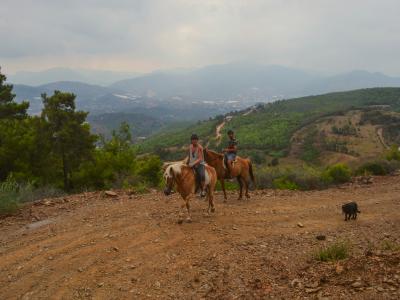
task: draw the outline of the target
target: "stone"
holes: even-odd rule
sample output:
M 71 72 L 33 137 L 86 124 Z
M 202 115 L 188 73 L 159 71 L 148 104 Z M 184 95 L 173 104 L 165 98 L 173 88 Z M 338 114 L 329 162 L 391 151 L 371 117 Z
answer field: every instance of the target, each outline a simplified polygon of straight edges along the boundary
M 298 224 L 297 222 L 297 226 L 301 228 L 305 227 L 304 226 L 300 221 Z
M 112 191 L 105 191 L 105 195 L 109 197 L 118 197 L 118 194 Z
M 316 238 L 318 240 L 322 240 L 320 241 L 325 240 L 326 240 L 326 236 L 324 235 L 317 235 Z

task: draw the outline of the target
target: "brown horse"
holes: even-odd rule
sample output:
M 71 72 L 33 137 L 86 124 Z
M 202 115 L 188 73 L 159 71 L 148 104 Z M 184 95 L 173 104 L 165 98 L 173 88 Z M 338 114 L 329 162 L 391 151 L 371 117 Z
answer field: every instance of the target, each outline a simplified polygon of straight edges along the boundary
M 166 183 L 166 187 L 164 191 L 165 195 L 170 195 L 175 184 L 177 190 L 185 202 L 182 206 L 182 210 L 186 205 L 187 212 L 188 214 L 187 221 L 191 223 L 190 203 L 190 198 L 196 191 L 196 177 L 192 168 L 185 164 L 181 162 L 182 163 L 178 163 L 172 164 L 167 167 L 164 173 L 164 178 Z M 215 169 L 209 165 L 205 165 L 205 180 L 207 193 L 206 198 L 208 201 L 208 213 L 215 212 L 214 201 L 214 192 L 217 179 L 217 175 Z M 179 221 L 181 224 L 181 219 Z
M 233 165 L 231 176 L 237 178 L 240 188 L 239 200 L 241 200 L 243 196 L 243 187 L 245 187 L 245 194 L 246 198 L 250 198 L 248 191 L 249 185 L 252 181 L 253 185 L 255 183 L 252 166 L 250 159 L 244 158 L 237 156 L 235 161 Z M 214 167 L 217 173 L 218 180 L 220 181 L 221 185 L 224 195 L 224 203 L 227 199 L 225 188 L 225 179 L 227 179 L 227 170 L 224 164 L 224 155 L 208 149 L 204 149 L 204 159 L 210 166 Z

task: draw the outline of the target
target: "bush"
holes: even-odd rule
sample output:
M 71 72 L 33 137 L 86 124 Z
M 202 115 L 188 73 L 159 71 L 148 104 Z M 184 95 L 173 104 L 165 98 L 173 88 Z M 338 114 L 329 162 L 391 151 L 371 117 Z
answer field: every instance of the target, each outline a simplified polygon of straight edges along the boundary
M 400 168 L 400 162 L 394 161 L 381 160 L 379 161 L 367 162 L 362 165 L 357 169 L 355 173 L 358 175 L 362 175 L 366 174 L 375 175 L 381 176 L 390 174 Z
M 400 151 L 398 146 L 397 145 L 393 145 L 389 151 L 386 156 L 387 160 L 391 161 L 393 160 L 400 161 Z
M 257 177 L 257 184 L 259 188 L 268 188 L 291 189 L 308 190 L 315 189 L 319 189 L 327 187 L 327 183 L 322 176 L 322 172 L 315 168 L 308 166 L 301 166 L 303 167 L 291 168 L 286 168 L 276 167 L 270 168 L 268 167 L 260 169 L 256 171 Z
M 65 193 L 63 191 L 50 186 L 44 186 L 37 188 L 31 183 L 18 183 L 15 179 L 12 173 L 4 182 L 0 183 L 0 215 L 9 215 L 15 212 L 23 202 L 28 202 L 50 197 L 55 197 L 63 195 Z
M 273 187 L 277 189 L 298 190 L 299 189 L 298 185 L 294 182 L 287 178 L 287 176 L 284 176 L 273 180 Z
M 136 174 L 140 177 L 141 181 L 155 187 L 159 186 L 162 180 L 162 163 L 159 157 L 157 156 L 152 155 L 138 161 Z
M 325 181 L 329 183 L 330 182 L 337 184 L 345 183 L 351 180 L 351 172 L 348 166 L 344 164 L 339 163 L 332 166 L 328 167 L 325 171 L 323 175 Z
M 319 261 L 327 262 L 328 261 L 335 261 L 344 259 L 348 257 L 349 255 L 349 244 L 345 242 L 338 242 L 336 243 L 331 245 L 325 248 L 319 250 L 314 254 L 314 258 Z

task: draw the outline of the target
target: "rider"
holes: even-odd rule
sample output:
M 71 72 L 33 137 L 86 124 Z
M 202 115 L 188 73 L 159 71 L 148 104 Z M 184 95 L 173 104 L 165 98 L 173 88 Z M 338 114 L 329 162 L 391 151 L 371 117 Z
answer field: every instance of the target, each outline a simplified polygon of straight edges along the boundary
M 232 162 L 236 159 L 237 149 L 237 145 L 238 143 L 235 137 L 233 130 L 228 130 L 227 134 L 229 139 L 228 143 L 228 147 L 223 150 L 223 151 L 225 154 L 225 161 L 227 162 L 228 170 L 228 177 L 231 177 L 232 171 Z
M 205 165 L 203 153 L 203 147 L 198 143 L 199 139 L 197 135 L 198 134 L 192 134 L 191 137 L 191 143 L 189 149 L 189 157 L 187 163 L 188 165 L 194 169 L 197 176 L 200 177 L 201 189 L 201 197 L 205 197 L 206 196 L 205 185 Z

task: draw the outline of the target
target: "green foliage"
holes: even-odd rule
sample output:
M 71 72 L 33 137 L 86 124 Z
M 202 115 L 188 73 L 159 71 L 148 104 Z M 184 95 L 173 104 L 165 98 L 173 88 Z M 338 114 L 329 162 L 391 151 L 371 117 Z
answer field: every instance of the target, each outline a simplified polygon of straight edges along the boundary
M 337 184 L 345 183 L 351 180 L 351 171 L 347 165 L 339 163 L 332 166 L 329 166 L 325 171 L 323 175 L 325 181 L 330 182 Z
M 257 184 L 259 188 L 268 188 L 291 189 L 307 190 L 327 188 L 328 184 L 323 176 L 323 172 L 316 168 L 307 165 L 303 165 L 295 168 L 281 167 L 267 167 L 261 168 L 256 170 L 257 180 Z
M 138 162 L 138 164 L 136 174 L 138 174 L 141 180 L 145 183 L 151 186 L 155 187 L 159 186 L 162 180 L 162 163 L 159 157 L 157 156 L 151 155 L 147 157 L 146 157 Z
M 18 103 L 14 101 L 15 96 L 12 92 L 13 86 L 9 84 L 5 84 L 6 76 L 0 73 L 0 120 L 9 119 L 24 119 L 27 115 L 26 111 L 29 107 L 29 103 L 27 102 Z M 0 70 L 1 72 L 1 67 Z
M 387 160 L 392 161 L 392 160 L 399 161 L 400 161 L 400 147 L 396 146 L 398 145 L 393 145 L 386 155 Z
M 302 150 L 301 159 L 305 161 L 310 163 L 312 162 L 316 163 L 320 154 L 320 152 L 315 146 L 317 136 L 318 132 L 316 128 L 311 129 L 306 135 L 304 139 Z
M 225 190 L 230 191 L 234 191 L 239 189 L 239 185 L 236 180 L 232 182 L 230 181 L 225 181 Z M 219 180 L 216 185 L 216 190 L 222 190 L 221 187 Z
M 47 137 L 50 142 L 50 154 L 54 156 L 56 160 L 61 161 L 63 173 L 64 190 L 70 190 L 72 187 L 72 173 L 85 161 L 92 158 L 92 153 L 94 149 L 94 143 L 97 138 L 90 133 L 90 126 L 86 123 L 86 118 L 88 113 L 75 110 L 75 95 L 70 93 L 63 93 L 59 91 L 55 91 L 53 96 L 49 97 L 44 93 L 42 96 L 44 107 L 42 113 L 42 119 L 46 121 L 45 125 Z
M 20 202 L 20 200 L 18 196 L 18 185 L 17 183 L 12 176 L 9 176 L 6 181 L 0 183 L 0 215 L 8 215 L 13 213 L 18 209 Z
M 324 116 L 335 115 L 353 108 L 365 108 L 377 104 L 389 105 L 392 110 L 400 111 L 400 88 L 375 88 L 306 97 L 295 99 L 278 101 L 259 107 L 251 114 L 245 115 L 239 112 L 229 114 L 234 117 L 223 129 L 221 142 L 218 147 L 212 142 L 215 136 L 215 127 L 221 122 L 221 117 L 182 129 L 170 130 L 150 137 L 140 145 L 140 153 L 146 153 L 151 152 L 155 153 L 156 149 L 172 149 L 161 158 L 170 159 L 175 155 L 180 156 L 185 155 L 180 148 L 188 143 L 188 136 L 193 132 L 199 133 L 204 145 L 207 141 L 211 141 L 210 146 L 219 151 L 227 143 L 226 131 L 229 127 L 234 130 L 239 142 L 239 152 L 259 150 L 272 156 L 276 153 L 287 154 L 290 144 L 290 139 L 295 131 L 314 122 L 315 120 Z M 304 157 L 306 161 L 313 161 L 319 155 L 314 149 L 308 149 Z M 400 130 L 393 128 L 384 132 L 391 132 L 393 137 Z M 343 129 L 347 133 L 355 133 L 349 124 L 349 129 Z M 342 152 L 346 151 L 343 147 L 335 151 Z
M 330 261 L 336 261 L 345 259 L 349 257 L 350 248 L 349 243 L 345 242 L 338 242 L 331 245 L 321 249 L 314 253 L 314 258 L 319 261 L 325 262 Z
M 400 162 L 399 162 L 395 160 L 391 161 L 383 160 L 375 160 L 377 161 L 367 162 L 363 164 L 355 171 L 356 175 L 362 175 L 366 174 L 375 175 L 381 176 L 390 174 L 400 168 Z
M 277 189 L 293 190 L 297 190 L 299 189 L 298 185 L 294 182 L 293 182 L 286 176 L 284 176 L 273 180 L 273 187 Z
M 81 187 L 98 189 L 109 188 L 131 188 L 143 190 L 149 186 L 154 187 L 158 187 L 162 179 L 162 175 L 161 171 L 162 163 L 159 157 L 154 155 L 145 156 L 137 159 L 136 151 L 131 141 L 130 129 L 128 124 L 122 123 L 118 131 L 114 131 L 111 140 L 108 141 L 102 140 L 102 146 L 96 149 L 92 160 L 85 162 L 74 176 L 75 180 L 74 184 Z

